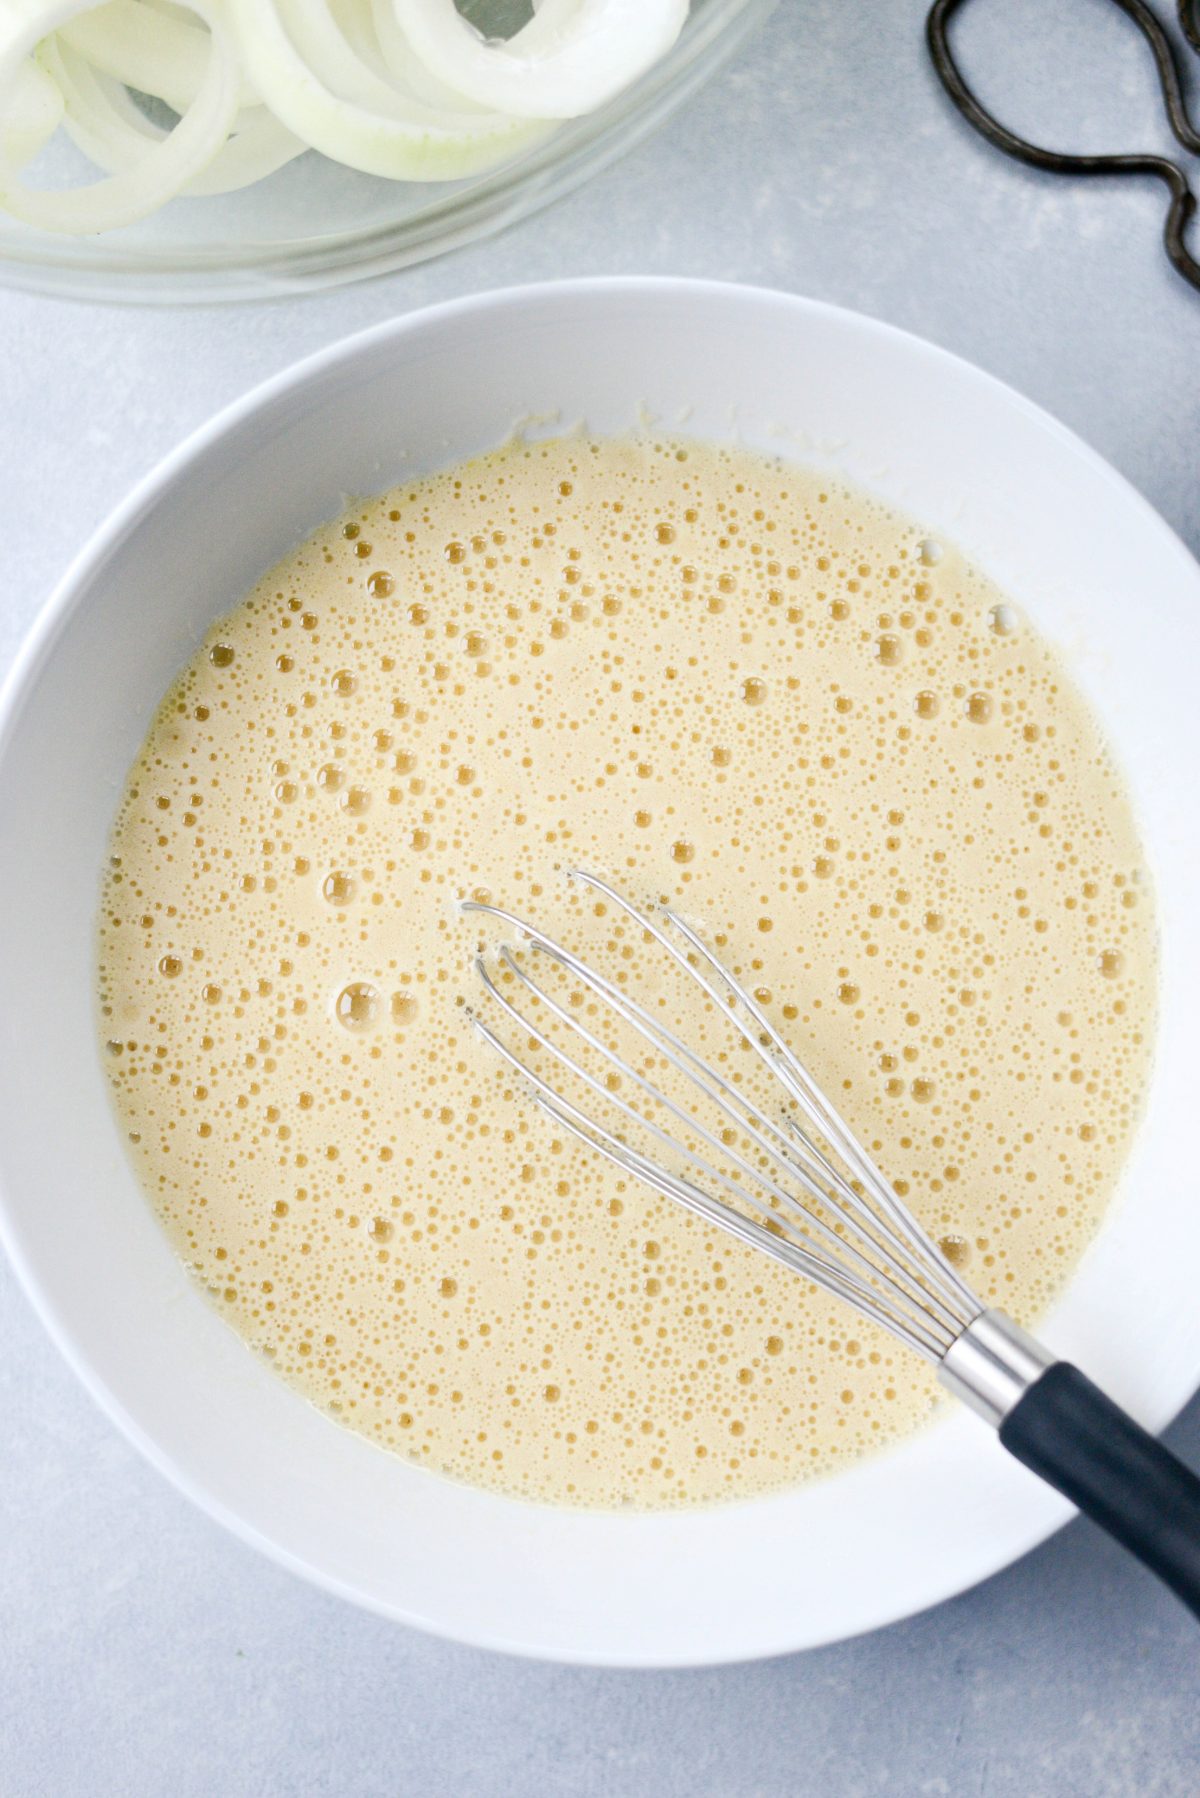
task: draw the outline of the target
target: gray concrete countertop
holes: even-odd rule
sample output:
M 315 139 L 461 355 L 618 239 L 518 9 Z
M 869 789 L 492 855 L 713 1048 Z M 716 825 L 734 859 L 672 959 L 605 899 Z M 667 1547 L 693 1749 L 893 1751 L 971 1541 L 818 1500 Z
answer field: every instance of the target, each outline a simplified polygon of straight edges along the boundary
M 627 1675 L 528 1664 L 448 1645 L 361 1614 L 293 1579 L 223 1534 L 152 1473 L 93 1407 L 46 1339 L 11 1276 L 0 1269 L 0 1507 L 0 1792 L 8 1798 L 171 1794 L 171 1798 L 409 1795 L 827 1798 L 1147 1798 L 1200 1791 L 1200 1638 L 1180 1607 L 1088 1525 L 1077 1523 L 984 1587 L 893 1629 L 805 1656 L 714 1672 Z M 0 666 L 5 664 L 68 557 L 135 479 L 215 409 L 297 357 L 347 332 L 452 293 L 571 273 L 667 271 L 772 284 L 874 313 L 971 358 L 1057 413 L 1122 470 L 1200 551 L 1200 298 L 1169 271 L 1159 241 L 1164 198 L 1154 183 L 1072 183 L 1036 176 L 998 157 L 960 125 L 933 82 L 921 42 L 922 1 L 784 0 L 764 34 L 666 131 L 550 213 L 433 266 L 322 298 L 259 309 L 119 312 L 0 295 Z M 1147 55 L 1109 0 L 978 0 L 960 31 L 984 91 L 1021 123 L 1072 146 L 1127 148 L 1163 144 Z M 1200 1465 L 1200 1405 L 1194 1402 L 1169 1439 Z M 5 878 L 23 878 L 20 845 L 2 846 Z

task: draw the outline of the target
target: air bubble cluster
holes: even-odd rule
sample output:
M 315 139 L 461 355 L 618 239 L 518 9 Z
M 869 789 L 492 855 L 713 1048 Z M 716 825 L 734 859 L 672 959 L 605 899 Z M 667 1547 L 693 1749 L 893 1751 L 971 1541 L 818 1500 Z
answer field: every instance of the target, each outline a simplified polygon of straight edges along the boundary
M 174 1244 L 233 1326 L 289 1381 L 346 1424 L 433 1469 L 510 1492 L 565 1504 L 665 1506 L 748 1496 L 833 1468 L 913 1427 L 933 1405 L 932 1382 L 891 1339 L 557 1133 L 470 1029 L 481 918 L 456 909 L 461 896 L 498 902 L 569 938 L 773 1104 L 715 1016 L 674 990 L 600 901 L 565 884 L 564 866 L 587 866 L 694 919 L 808 1061 L 905 1199 L 982 1296 L 1031 1321 L 1059 1287 L 1102 1216 L 1138 1115 L 1154 1027 L 1154 905 L 1128 800 L 1084 702 L 1028 621 L 951 544 L 857 493 L 767 459 L 674 441 L 526 441 L 355 507 L 285 559 L 217 626 L 166 697 L 127 781 L 102 890 L 98 972 L 104 1064 L 140 1178 Z

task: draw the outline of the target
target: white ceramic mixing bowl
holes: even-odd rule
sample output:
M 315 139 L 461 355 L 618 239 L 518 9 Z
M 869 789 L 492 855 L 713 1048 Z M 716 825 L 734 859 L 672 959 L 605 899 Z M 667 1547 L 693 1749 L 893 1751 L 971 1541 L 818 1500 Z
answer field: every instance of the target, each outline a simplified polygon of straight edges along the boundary
M 42 1318 L 90 1390 L 147 1457 L 215 1517 L 298 1572 L 383 1614 L 471 1642 L 560 1659 L 657 1666 L 738 1660 L 830 1641 L 910 1613 L 980 1580 L 1047 1536 L 1069 1510 L 960 1412 L 841 1475 L 763 1500 L 682 1514 L 628 1515 L 545 1509 L 451 1483 L 382 1452 L 312 1409 L 249 1351 L 196 1290 L 164 1239 L 126 1163 L 96 1052 L 93 930 L 105 840 L 126 772 L 161 695 L 215 616 L 344 500 L 495 445 L 521 417 L 555 418 L 612 433 L 645 417 L 840 470 L 964 545 L 1059 644 L 1102 716 L 1132 785 L 1159 894 L 1164 941 L 1161 1037 L 1154 1091 L 1120 1201 L 1043 1332 L 1150 1426 L 1162 1427 L 1200 1380 L 1200 1309 L 1194 1300 L 1200 1217 L 1191 1188 L 1195 1028 L 1200 1009 L 1200 875 L 1193 781 L 1200 762 L 1200 570 L 1158 517 L 1112 470 L 1055 422 L 980 372 L 921 342 L 863 318 L 765 291 L 636 279 L 529 288 L 456 302 L 394 322 L 325 352 L 269 383 L 197 434 L 142 485 L 77 560 L 28 641 L 0 705 L 0 1183 L 6 1244 Z

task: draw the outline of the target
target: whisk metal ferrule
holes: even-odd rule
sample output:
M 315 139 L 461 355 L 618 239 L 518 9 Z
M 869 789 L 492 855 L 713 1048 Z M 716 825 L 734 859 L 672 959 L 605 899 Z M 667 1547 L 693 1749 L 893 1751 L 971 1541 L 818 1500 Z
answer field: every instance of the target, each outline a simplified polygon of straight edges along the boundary
M 941 1384 L 997 1430 L 1028 1390 L 1057 1359 L 1002 1311 L 993 1307 L 976 1317 L 946 1351 L 937 1369 Z

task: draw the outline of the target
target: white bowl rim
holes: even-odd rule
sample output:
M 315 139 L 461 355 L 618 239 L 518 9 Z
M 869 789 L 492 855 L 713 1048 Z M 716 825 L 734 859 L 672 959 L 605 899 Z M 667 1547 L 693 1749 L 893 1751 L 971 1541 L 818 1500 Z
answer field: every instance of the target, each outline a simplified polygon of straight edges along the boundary
M 765 286 L 685 277 L 632 275 L 534 282 L 454 297 L 359 331 L 310 354 L 253 387 L 193 431 L 142 478 L 75 555 L 24 638 L 0 689 L 0 767 L 19 721 L 24 695 L 70 624 L 93 571 L 141 522 L 202 455 L 254 414 L 341 365 L 347 367 L 376 344 L 402 341 L 439 322 L 551 298 L 658 294 L 678 297 L 735 295 L 792 309 L 797 319 L 834 320 L 945 367 L 1036 424 L 1108 481 L 1165 547 L 1172 546 L 1194 571 L 1200 599 L 1200 570 L 1188 549 L 1145 498 L 1107 461 L 1051 414 L 973 363 L 898 327 L 859 312 Z M 0 1178 L 0 1240 L 38 1318 L 85 1389 L 145 1459 L 196 1505 L 243 1541 L 309 1582 L 374 1613 L 433 1633 L 452 1634 L 430 1618 L 377 1599 L 273 1541 L 231 1509 L 148 1435 L 79 1349 L 71 1325 L 24 1251 L 11 1202 Z M 778 1632 L 736 1656 L 717 1651 L 640 1656 L 636 1653 L 545 1648 L 514 1633 L 454 1627 L 452 1640 L 532 1658 L 597 1666 L 661 1668 L 731 1664 L 821 1645 L 885 1625 L 969 1589 L 1036 1547 L 1075 1514 L 1056 1494 L 1045 1499 L 1015 1546 L 1010 1540 L 998 1549 L 981 1536 L 977 1563 L 966 1576 L 933 1588 L 921 1602 L 881 1607 L 877 1615 L 847 1631 L 829 1630 L 797 1642 L 795 1630 Z M 1140 1413 L 1148 1428 L 1161 1431 L 1186 1403 L 1200 1381 L 1200 1360 L 1194 1367 L 1163 1374 Z

